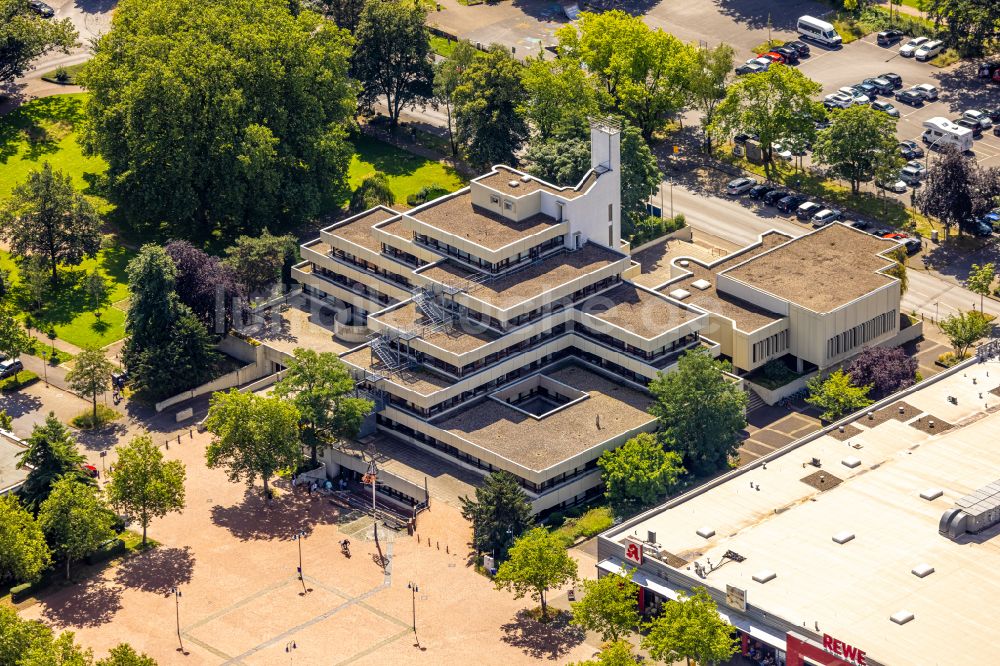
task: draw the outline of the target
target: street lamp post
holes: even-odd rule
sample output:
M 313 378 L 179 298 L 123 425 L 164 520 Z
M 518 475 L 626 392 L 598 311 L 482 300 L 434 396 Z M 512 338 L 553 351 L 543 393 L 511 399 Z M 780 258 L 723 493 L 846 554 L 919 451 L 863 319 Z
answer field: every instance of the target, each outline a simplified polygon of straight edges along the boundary
M 297 570 L 299 579 L 303 586 L 303 595 L 306 591 L 304 580 L 304 577 L 302 559 L 302 541 L 306 538 L 306 533 L 300 530 L 300 531 L 293 535 L 292 539 L 298 543 L 298 568 Z
M 45 350 L 41 350 L 41 354 L 43 361 L 43 369 L 44 381 L 47 387 L 48 386 L 47 379 L 47 358 L 48 354 Z
M 409 582 L 407 588 L 411 590 L 412 604 L 412 628 L 415 635 L 416 635 L 415 610 L 415 596 L 419 589 L 417 585 L 413 582 Z
M 185 653 L 181 635 L 179 616 L 179 601 L 182 595 L 181 591 L 177 587 L 173 587 L 173 592 L 175 599 L 176 625 L 176 631 L 179 643 L 177 651 Z

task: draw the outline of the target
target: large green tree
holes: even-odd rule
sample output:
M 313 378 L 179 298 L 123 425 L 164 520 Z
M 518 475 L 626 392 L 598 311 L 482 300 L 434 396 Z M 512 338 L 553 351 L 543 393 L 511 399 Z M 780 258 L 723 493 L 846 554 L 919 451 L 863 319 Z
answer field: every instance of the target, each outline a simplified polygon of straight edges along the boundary
M 667 447 L 683 454 L 688 469 L 699 474 L 714 471 L 725 466 L 738 449 L 740 433 L 746 425 L 747 394 L 723 373 L 727 366 L 711 357 L 705 349 L 698 348 L 682 355 L 675 370 L 668 373 L 659 373 L 649 386 L 655 400 L 648 410 L 659 420 L 661 440 Z
M 380 205 L 392 208 L 395 203 L 395 198 L 386 175 L 381 172 L 375 172 L 362 181 L 352 194 L 349 205 L 349 212 L 353 215 Z
M 517 164 L 516 155 L 529 136 L 528 124 L 519 112 L 527 98 L 521 79 L 521 65 L 503 46 L 495 45 L 489 51 L 479 54 L 463 72 L 452 96 L 455 108 L 457 137 L 472 162 L 481 167 L 497 164 Z
M 76 392 L 92 399 L 92 409 L 93 421 L 96 427 L 97 421 L 97 396 L 102 394 L 110 387 L 114 366 L 107 358 L 103 350 L 96 347 L 89 347 L 80 352 L 75 358 L 72 369 L 66 374 L 66 380 L 70 387 Z
M 952 43 L 956 44 L 962 55 L 967 56 L 981 55 L 989 49 L 991 44 L 995 46 L 1000 29 L 1000 4 L 992 0 L 923 0 L 920 6 L 937 23 L 944 26 Z
M 976 264 L 972 264 L 970 271 L 966 280 L 966 287 L 974 293 L 980 295 L 981 299 L 980 311 L 983 311 L 984 301 L 985 295 L 989 295 L 992 289 L 992 285 L 996 277 L 996 269 L 993 261 L 982 265 Z
M 42 574 L 51 562 L 51 554 L 40 526 L 30 512 L 23 507 L 15 495 L 0 496 L 0 581 L 14 581 L 20 583 L 33 583 L 40 579 Z
M 0 606 L 0 664 L 7 666 L 92 666 L 92 650 L 82 648 L 75 644 L 73 632 L 67 631 L 55 636 L 52 630 L 40 621 L 23 619 L 14 608 L 5 604 Z M 97 666 L 131 666 L 124 664 L 108 664 L 102 661 Z M 148 663 L 133 666 L 156 666 Z
M 232 390 L 213 394 L 205 424 L 206 429 L 214 436 L 206 451 L 208 467 L 224 467 L 231 482 L 245 481 L 250 488 L 258 477 L 262 479 L 264 498 L 270 498 L 269 480 L 279 470 L 295 468 L 302 458 L 298 431 L 300 416 L 294 404 L 277 397 L 267 397 Z
M 177 460 L 168 461 L 164 459 L 163 453 L 147 434 L 133 438 L 127 445 L 118 448 L 118 457 L 107 486 L 108 499 L 121 513 L 142 525 L 142 544 L 146 543 L 148 526 L 151 519 L 184 509 L 186 472 L 183 463 Z
M 941 151 L 941 156 L 930 165 L 924 181 L 916 194 L 916 205 L 924 215 L 936 217 L 945 225 L 947 237 L 952 227 L 958 226 L 961 231 L 962 225 L 972 218 L 977 196 L 976 191 L 977 171 L 975 163 L 952 146 L 945 146 Z
M 32 11 L 27 0 L 0 0 L 0 88 L 24 74 L 31 62 L 40 56 L 55 50 L 67 53 L 77 42 L 77 33 L 69 18 L 57 20 L 44 18 Z
M 682 465 L 682 456 L 674 451 L 666 451 L 654 435 L 649 433 L 641 433 L 618 448 L 605 451 L 597 462 L 602 471 L 602 480 L 605 486 L 605 494 L 615 514 L 619 516 L 628 516 L 663 499 L 685 471 Z
M 872 389 L 871 385 L 858 386 L 853 383 L 851 375 L 847 373 L 842 369 L 838 369 L 825 378 L 820 373 L 807 382 L 809 393 L 806 402 L 823 410 L 820 418 L 830 421 L 834 421 L 846 414 L 870 405 L 873 401 L 867 396 Z
M 506 471 L 496 471 L 487 476 L 475 490 L 475 498 L 461 497 L 463 517 L 471 522 L 473 526 L 472 545 L 477 552 L 492 552 L 498 560 L 504 559 L 510 546 L 517 538 L 534 524 L 532 508 L 524 491 L 518 484 L 514 476 Z
M 477 52 L 474 46 L 467 40 L 459 40 L 454 46 L 450 54 L 435 64 L 433 84 L 434 99 L 440 105 L 444 106 L 446 113 L 448 134 L 452 155 L 457 155 L 457 145 L 455 136 L 454 117 L 453 109 L 454 105 L 454 92 L 460 83 L 463 73 L 473 62 Z
M 309 10 L 293 15 L 287 3 L 264 0 L 123 0 L 116 8 L 110 30 L 95 43 L 93 56 L 79 76 L 90 93 L 83 137 L 87 148 L 108 160 L 108 194 L 135 225 L 181 237 L 207 239 L 216 233 L 255 232 L 269 224 L 296 223 L 312 218 L 321 207 L 324 196 L 346 186 L 345 176 L 352 151 L 347 139 L 355 111 L 355 85 L 347 78 L 352 43 L 349 34 Z
M 50 412 L 43 423 L 35 425 L 27 442 L 27 448 L 18 454 L 17 465 L 19 469 L 30 469 L 20 492 L 20 496 L 23 502 L 32 512 L 37 513 L 40 506 L 49 495 L 55 482 L 62 478 L 69 478 L 82 483 L 93 483 L 92 479 L 80 468 L 85 462 L 84 456 L 77 450 L 76 445 L 68 429 L 56 417 L 54 412 Z
M 106 541 L 114 536 L 113 526 L 114 516 L 101 497 L 97 488 L 92 485 L 82 483 L 72 478 L 62 478 L 53 484 L 51 494 L 41 505 L 38 520 L 55 555 L 65 561 L 67 581 L 70 577 L 72 562 L 93 553 Z
M 634 654 L 632 645 L 627 641 L 621 640 L 613 643 L 605 644 L 602 648 L 600 652 L 591 659 L 579 662 L 575 662 L 569 666 L 635 666 L 640 663 Z
M 254 235 L 245 235 L 238 237 L 230 247 L 226 248 L 224 263 L 232 272 L 237 282 L 242 286 L 246 293 L 252 295 L 272 286 L 276 282 L 283 279 L 285 266 L 291 263 L 297 253 L 297 242 L 293 235 L 273 235 L 265 228 L 262 233 Z
M 541 615 L 543 619 L 547 617 L 547 594 L 549 590 L 576 579 L 578 571 L 576 561 L 569 556 L 561 539 L 542 526 L 529 531 L 515 541 L 508 554 L 508 559 L 501 564 L 493 580 L 497 589 L 513 591 L 517 600 L 527 595 L 541 604 Z
M 303 443 L 310 446 L 313 464 L 317 461 L 317 447 L 341 439 L 349 439 L 357 436 L 364 419 L 374 408 L 373 401 L 353 396 L 355 383 L 346 366 L 336 354 L 297 347 L 287 361 L 284 375 L 274 388 L 275 395 L 289 399 L 298 410 L 301 421 Z
M 688 82 L 692 105 L 701 112 L 700 123 L 704 131 L 706 152 L 711 153 L 711 133 L 710 128 L 715 117 L 716 110 L 726 94 L 728 78 L 733 70 L 734 49 L 728 44 L 723 42 L 710 49 L 697 49 Z
M 181 304 L 175 291 L 176 269 L 171 259 L 161 246 L 146 244 L 127 266 L 131 296 L 126 318 L 126 332 L 129 336 L 122 350 L 122 360 L 130 374 L 133 387 L 147 399 L 158 400 L 203 383 L 210 375 L 217 356 L 209 333 L 187 305 Z
M 139 653 L 129 645 L 124 643 L 118 645 L 110 650 L 108 656 L 97 661 L 95 666 L 158 666 L 155 660 L 144 653 Z
M 632 632 L 637 630 L 640 622 L 637 599 L 639 586 L 631 580 L 631 575 L 625 576 L 613 573 L 600 578 L 583 580 L 583 596 L 581 600 L 571 604 L 573 615 L 571 623 L 588 631 L 593 631 L 599 634 L 603 642 L 616 642 L 625 638 Z
M 828 167 L 833 175 L 850 182 L 853 195 L 858 193 L 862 182 L 870 181 L 881 173 L 893 173 L 904 164 L 898 153 L 896 135 L 896 119 L 867 105 L 856 105 L 849 108 L 831 112 L 830 126 L 818 133 L 813 156 L 822 164 Z
M 50 271 L 53 286 L 58 282 L 58 264 L 77 265 L 101 248 L 100 218 L 91 204 L 74 189 L 71 178 L 67 174 L 53 169 L 46 161 L 40 170 L 30 172 L 26 181 L 15 186 L 10 198 L 0 210 L 0 232 L 16 257 L 43 257 Z
M 992 327 L 992 320 L 983 313 L 971 310 L 951 315 L 940 321 L 938 325 L 940 329 L 948 338 L 959 358 L 965 358 L 969 348 L 990 334 Z
M 578 61 L 599 81 L 610 102 L 611 110 L 622 115 L 639 128 L 647 139 L 687 103 L 689 93 L 688 84 L 695 59 L 696 48 L 661 30 L 651 28 L 638 16 L 632 16 L 619 10 L 597 14 L 584 12 L 578 22 L 560 28 L 557 32 L 560 55 Z
M 646 217 L 646 204 L 653 192 L 659 187 L 663 177 L 654 155 L 637 127 L 627 124 L 622 130 L 621 143 L 621 203 L 622 235 L 625 239 L 631 236 L 640 220 Z
M 726 661 L 739 650 L 739 639 L 735 638 L 733 627 L 719 616 L 716 604 L 703 587 L 698 587 L 691 596 L 680 592 L 676 601 L 663 605 L 661 614 L 648 625 L 648 634 L 641 639 L 642 647 L 647 650 L 654 661 L 666 664 L 672 664 L 681 659 L 693 660 L 700 664 L 712 664 Z
M 554 138 L 546 140 L 536 137 L 530 143 L 525 153 L 528 172 L 550 183 L 562 186 L 576 186 L 591 167 L 591 148 L 589 139 L 575 137 L 561 138 Z
M 31 344 L 31 339 L 20 320 L 17 311 L 11 302 L 0 302 L 0 354 L 10 358 L 16 358 L 22 353 L 28 350 Z
M 423 4 L 402 2 L 395 0 L 368 0 L 363 7 L 354 36 L 356 41 L 352 73 L 362 84 L 358 99 L 360 105 L 369 109 L 380 96 L 385 99 L 391 125 L 396 126 L 402 108 L 425 102 L 432 96 L 433 62 L 428 30 L 425 25 L 427 14 Z
M 353 33 L 357 27 L 363 9 L 365 5 L 365 0 L 310 0 L 307 4 L 326 16 L 330 19 L 339 27 Z
M 765 162 L 765 168 L 770 169 L 773 159 L 773 147 L 775 143 L 785 141 L 797 145 L 803 145 L 814 137 L 815 129 L 814 121 L 822 115 L 822 106 L 813 99 L 821 90 L 821 86 L 801 73 L 798 69 L 775 63 L 767 71 L 742 77 L 729 86 L 725 97 L 716 109 L 714 120 L 709 127 L 710 131 L 726 136 L 741 132 L 758 135 Z
M 572 136 L 587 128 L 588 118 L 598 115 L 598 90 L 579 62 L 569 57 L 550 59 L 540 56 L 530 59 L 522 71 L 522 79 L 527 95 L 522 111 L 541 141 Z

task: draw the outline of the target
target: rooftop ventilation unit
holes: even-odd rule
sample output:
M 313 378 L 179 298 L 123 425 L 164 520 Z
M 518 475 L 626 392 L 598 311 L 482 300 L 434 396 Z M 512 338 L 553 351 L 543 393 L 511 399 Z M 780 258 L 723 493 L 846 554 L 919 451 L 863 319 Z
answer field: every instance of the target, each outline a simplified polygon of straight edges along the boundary
M 919 578 L 923 578 L 933 573 L 934 573 L 935 569 L 931 565 L 924 563 L 918 565 L 911 570 L 911 573 Z
M 920 493 L 921 498 L 928 501 L 932 501 L 942 496 L 943 494 L 943 490 L 939 488 L 929 488 Z
M 848 531 L 842 531 L 835 534 L 832 538 L 835 543 L 843 545 L 855 538 L 855 533 Z
M 526 174 L 525 174 L 520 177 L 520 181 L 524 183 L 527 183 L 531 181 L 531 176 Z
M 686 268 L 690 265 L 688 260 L 680 260 L 679 259 L 678 264 L 681 267 Z
M 991 483 L 957 500 L 954 507 L 945 511 L 939 522 L 939 533 L 950 538 L 955 538 L 966 533 L 978 533 L 1000 522 L 1000 480 Z
M 842 464 L 848 468 L 853 469 L 861 465 L 861 460 L 856 457 L 851 456 L 843 459 Z
M 676 289 L 670 292 L 669 291 L 669 296 L 677 300 L 682 300 L 690 296 L 690 292 L 686 290 L 682 289 Z
M 515 189 L 519 187 L 520 183 L 518 180 L 512 180 L 508 181 L 508 186 L 511 188 Z
M 895 623 L 901 625 L 905 624 L 914 619 L 914 615 L 911 611 L 902 610 L 897 612 L 890 616 L 890 619 Z
M 699 279 L 691 283 L 691 286 L 702 291 L 706 290 L 711 287 L 711 283 L 707 280 L 703 279 Z
M 702 527 L 695 532 L 700 536 L 706 539 L 710 538 L 715 535 L 715 530 L 709 527 Z
M 776 578 L 776 573 L 772 571 L 768 570 L 761 570 L 752 575 L 752 579 L 760 584 L 764 584 Z

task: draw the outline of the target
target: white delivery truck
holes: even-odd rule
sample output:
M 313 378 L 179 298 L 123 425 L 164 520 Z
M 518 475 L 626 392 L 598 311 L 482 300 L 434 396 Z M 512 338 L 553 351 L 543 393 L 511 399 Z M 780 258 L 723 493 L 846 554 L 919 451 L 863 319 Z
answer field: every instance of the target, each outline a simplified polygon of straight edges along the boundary
M 831 23 L 821 20 L 811 16 L 806 15 L 799 18 L 797 24 L 797 30 L 803 37 L 827 46 L 836 47 L 841 45 L 842 39 Z
M 972 151 L 973 145 L 973 134 L 971 129 L 960 126 L 943 117 L 933 117 L 923 122 L 924 130 L 921 139 L 931 147 L 953 146 L 962 152 Z

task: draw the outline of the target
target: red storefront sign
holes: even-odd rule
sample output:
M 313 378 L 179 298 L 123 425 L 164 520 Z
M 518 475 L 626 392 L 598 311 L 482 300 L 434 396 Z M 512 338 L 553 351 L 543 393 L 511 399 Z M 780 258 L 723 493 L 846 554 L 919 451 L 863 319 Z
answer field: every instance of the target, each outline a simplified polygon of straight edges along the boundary
M 625 558 L 630 561 L 638 565 L 641 565 L 643 561 L 642 548 L 639 544 L 629 542 L 626 548 Z
M 865 651 L 826 634 L 823 635 L 823 647 L 807 639 L 793 633 L 787 633 L 786 638 L 786 666 L 806 666 L 806 658 L 812 663 L 822 666 L 867 666 L 867 660 Z

